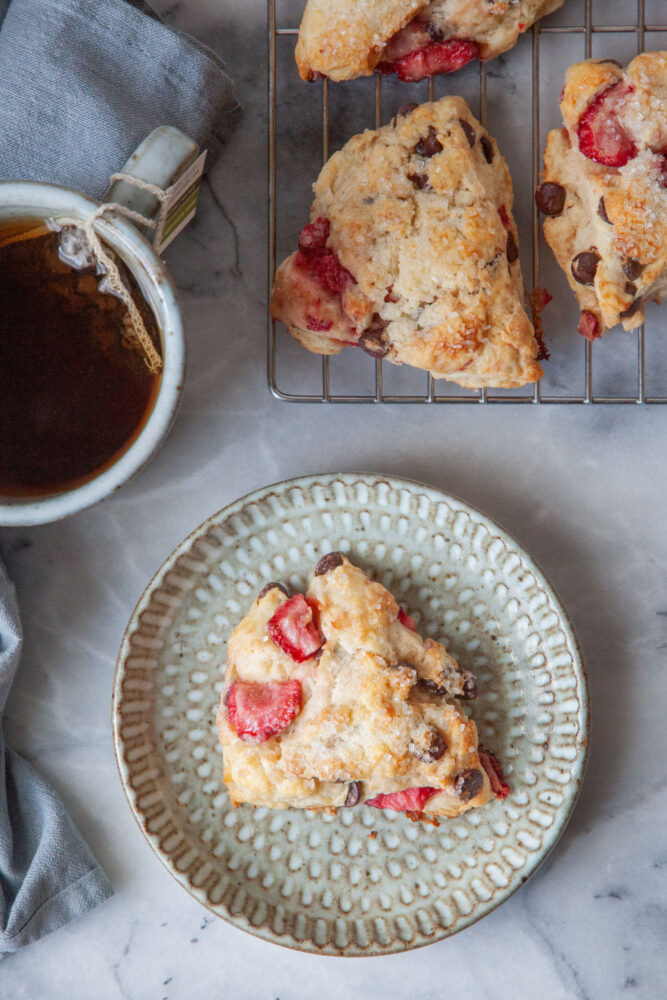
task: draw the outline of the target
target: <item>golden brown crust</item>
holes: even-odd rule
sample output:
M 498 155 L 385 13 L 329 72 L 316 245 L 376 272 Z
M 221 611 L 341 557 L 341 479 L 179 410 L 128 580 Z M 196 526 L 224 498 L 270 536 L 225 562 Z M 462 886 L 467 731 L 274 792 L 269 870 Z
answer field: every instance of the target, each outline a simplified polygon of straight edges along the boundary
M 295 54 L 297 65 L 302 79 L 307 80 L 315 73 L 320 73 L 338 81 L 371 74 L 380 59 L 387 40 L 404 26 L 416 13 L 427 5 L 426 0 L 361 0 L 351 3 L 346 0 L 309 0 L 302 19 Z
M 667 293 L 667 190 L 657 151 L 667 150 L 667 52 L 651 52 L 636 57 L 625 70 L 609 61 L 589 60 L 568 68 L 561 104 L 565 127 L 548 134 L 545 152 L 543 181 L 565 188 L 564 208 L 558 215 L 544 218 L 544 234 L 576 295 L 580 308 L 593 314 L 598 321 L 600 334 L 620 323 L 629 331 L 645 321 L 643 304 L 648 300 L 661 301 Z M 624 96 L 618 114 L 619 123 L 636 146 L 637 154 L 621 167 L 603 166 L 580 152 L 577 130 L 582 115 L 600 93 L 621 82 Z M 572 274 L 572 262 L 578 254 L 594 250 L 600 257 L 592 286 L 580 283 Z
M 295 55 L 300 75 L 305 81 L 320 73 L 336 81 L 370 75 L 385 56 L 386 46 L 395 35 L 418 14 L 436 26 L 444 38 L 459 38 L 478 42 L 482 59 L 488 60 L 512 47 L 521 33 L 528 29 L 534 21 L 562 6 L 564 0 L 442 0 L 429 3 L 424 0 L 308 0 L 300 28 Z
M 510 175 L 495 142 L 477 122 L 463 99 L 451 97 L 421 106 L 377 130 L 355 136 L 325 164 L 316 183 L 311 219 L 328 218 L 330 229 L 327 246 L 354 277 L 340 297 L 330 296 L 300 268 L 295 254 L 278 268 L 271 304 L 272 315 L 285 323 L 293 337 L 315 353 L 332 354 L 358 341 L 370 324 L 380 325 L 387 361 L 421 368 L 466 387 L 515 387 L 538 380 L 542 375 L 533 328 L 523 308 L 523 286 L 519 258 L 509 253 L 510 241 L 516 251 L 516 229 L 512 216 L 513 193 Z M 423 155 L 423 142 L 431 139 L 435 154 Z
M 229 639 L 227 670 L 217 719 L 224 760 L 224 779 L 232 800 L 274 808 L 336 808 L 344 805 L 350 782 L 361 782 L 360 802 L 378 795 L 421 786 L 441 789 L 422 807 L 425 814 L 453 816 L 486 802 L 491 796 L 489 781 L 479 761 L 476 728 L 456 701 L 469 681 L 441 644 L 421 637 L 399 620 L 399 606 L 389 592 L 344 558 L 339 566 L 313 578 L 306 595 L 318 607 L 320 628 L 326 640 L 320 655 L 298 665 L 268 638 L 266 624 L 287 597 L 275 588 L 257 600 Z M 302 687 L 302 708 L 284 732 L 259 745 L 242 741 L 229 723 L 226 704 L 227 693 L 234 681 L 281 681 L 288 677 L 298 679 Z M 455 777 L 470 769 L 480 771 L 480 791 L 466 803 L 455 790 Z M 435 730 L 441 735 L 447 749 L 439 759 L 428 762 L 422 759 Z

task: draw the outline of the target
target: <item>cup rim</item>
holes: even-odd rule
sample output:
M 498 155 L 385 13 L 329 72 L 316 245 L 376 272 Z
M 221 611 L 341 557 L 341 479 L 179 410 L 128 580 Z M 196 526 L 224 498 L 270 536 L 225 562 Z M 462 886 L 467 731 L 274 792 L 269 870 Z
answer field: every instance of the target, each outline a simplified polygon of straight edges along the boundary
M 122 256 L 145 294 L 150 290 L 150 305 L 157 315 L 162 341 L 163 363 L 158 390 L 150 414 L 132 444 L 107 468 L 83 484 L 58 493 L 41 497 L 0 497 L 0 526 L 29 526 L 56 521 L 93 505 L 115 492 L 147 464 L 161 445 L 173 422 L 181 396 L 185 371 L 185 343 L 182 317 L 174 285 L 165 265 L 146 238 L 128 221 L 118 216 L 105 216 L 99 220 L 97 227 L 103 239 Z M 58 185 L 33 181 L 0 181 L 0 209 L 15 206 L 28 211 L 34 210 L 37 217 L 65 215 L 84 218 L 99 206 L 99 201 L 77 191 Z

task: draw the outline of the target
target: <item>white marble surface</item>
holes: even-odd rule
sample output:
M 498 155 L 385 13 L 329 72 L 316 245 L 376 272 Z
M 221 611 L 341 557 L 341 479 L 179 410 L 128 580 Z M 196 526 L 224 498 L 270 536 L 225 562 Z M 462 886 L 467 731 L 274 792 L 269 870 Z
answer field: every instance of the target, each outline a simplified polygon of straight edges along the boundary
M 244 97 L 244 120 L 205 186 L 197 220 L 167 253 L 189 326 L 189 370 L 182 409 L 172 435 L 150 466 L 112 499 L 67 521 L 30 530 L 0 530 L 0 548 L 19 590 L 27 645 L 6 718 L 7 738 L 50 777 L 115 885 L 116 896 L 82 919 L 0 963 L 0 996 L 5 1000 L 68 1000 L 72 997 L 267 1000 L 338 1000 L 343 997 L 383 1000 L 400 992 L 414 1000 L 442 997 L 569 999 L 663 998 L 667 979 L 667 786 L 662 769 L 666 748 L 664 660 L 667 646 L 666 411 L 659 408 L 295 406 L 272 399 L 265 384 L 265 10 L 263 1 L 160 0 L 175 24 L 204 38 L 225 57 Z M 146 582 L 179 540 L 215 509 L 266 483 L 309 472 L 358 469 L 381 471 L 424 480 L 472 501 L 515 534 L 542 565 L 562 596 L 581 639 L 592 687 L 593 735 L 589 768 L 578 807 L 557 849 L 529 883 L 500 909 L 458 936 L 422 950 L 390 958 L 347 960 L 313 957 L 271 946 L 214 918 L 172 880 L 140 835 L 124 798 L 116 772 L 110 734 L 110 693 L 115 657 L 127 619 Z M 664 327 L 667 311 L 653 316 Z

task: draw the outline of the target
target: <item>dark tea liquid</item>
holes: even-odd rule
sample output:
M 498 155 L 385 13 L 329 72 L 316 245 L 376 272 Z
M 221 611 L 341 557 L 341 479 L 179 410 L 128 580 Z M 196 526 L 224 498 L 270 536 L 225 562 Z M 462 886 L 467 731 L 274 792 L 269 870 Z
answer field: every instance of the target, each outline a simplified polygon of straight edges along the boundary
M 55 232 L 6 243 L 8 237 L 37 228 L 39 221 L 27 220 L 20 225 L 13 221 L 12 228 L 0 226 L 0 495 L 15 497 L 41 496 L 81 485 L 115 461 L 137 437 L 152 408 L 160 380 L 147 369 L 141 349 L 126 342 L 127 308 L 119 298 L 99 292 L 94 267 L 78 272 L 58 257 L 59 233 Z M 136 283 L 123 271 L 152 340 L 160 351 L 160 337 L 155 320 Z

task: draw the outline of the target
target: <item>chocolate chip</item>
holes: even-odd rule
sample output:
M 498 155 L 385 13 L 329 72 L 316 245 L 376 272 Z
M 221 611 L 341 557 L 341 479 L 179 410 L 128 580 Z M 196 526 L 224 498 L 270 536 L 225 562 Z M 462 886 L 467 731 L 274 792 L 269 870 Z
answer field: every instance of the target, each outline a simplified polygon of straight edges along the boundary
M 421 190 L 428 189 L 432 190 L 427 174 L 408 173 L 407 177 L 412 183 L 415 188 Z
M 436 130 L 433 126 L 429 126 L 429 130 L 427 135 L 419 140 L 415 147 L 415 151 L 420 157 L 429 158 L 442 151 L 443 147 L 437 138 Z
M 320 559 L 317 564 L 314 573 L 315 576 L 323 575 L 332 570 L 343 565 L 343 554 L 338 551 L 334 551 L 327 554 Z
M 361 782 L 355 781 L 349 783 L 347 794 L 344 804 L 345 807 L 352 807 L 358 804 L 361 796 Z
M 577 282 L 586 285 L 593 285 L 599 261 L 601 258 L 597 251 L 593 250 L 581 252 L 574 257 L 571 266 L 571 271 L 573 276 Z
M 445 697 L 448 693 L 446 688 L 438 685 L 435 681 L 427 678 L 420 677 L 418 680 L 418 685 L 430 693 L 438 697 Z
M 413 102 L 414 103 L 409 103 L 401 107 L 396 113 L 392 121 L 393 126 L 395 129 L 398 119 L 409 116 L 419 105 Z
M 519 250 L 514 236 L 510 231 L 507 237 L 506 252 L 509 263 L 512 263 L 516 261 L 519 255 Z
M 478 695 L 477 687 L 475 677 L 469 672 L 465 672 L 463 675 L 463 691 L 461 697 L 465 700 L 475 700 Z
M 472 125 L 464 119 L 459 118 L 459 122 L 465 134 L 470 147 L 472 148 L 474 146 L 476 139 L 476 134 L 474 129 Z
M 280 583 L 276 582 L 268 582 L 262 589 L 257 596 L 257 600 L 262 599 L 267 593 L 273 589 L 277 589 L 281 590 L 284 595 L 288 597 L 288 592 L 286 588 Z
M 427 748 L 420 747 L 411 742 L 409 743 L 408 748 L 409 752 L 419 760 L 425 763 L 433 763 L 441 758 L 446 751 L 446 743 L 439 730 L 433 729 L 429 735 L 429 744 Z
M 627 278 L 632 281 L 639 277 L 644 269 L 644 265 L 640 263 L 640 261 L 635 258 L 627 258 L 623 264 L 622 268 Z
M 566 193 L 563 186 L 554 182 L 545 182 L 537 188 L 535 195 L 535 199 L 538 209 L 544 214 L 548 216 L 558 216 L 562 211 L 564 206 Z
M 458 774 L 454 781 L 454 788 L 456 793 L 463 802 L 468 802 L 480 792 L 483 786 L 483 780 L 482 773 L 477 769 L 468 769 Z
M 445 37 L 444 30 L 438 25 L 431 21 L 428 21 L 425 26 L 428 34 L 432 42 L 437 43 L 441 42 Z
M 418 678 L 418 674 L 417 669 L 414 665 L 407 661 L 399 661 L 394 664 L 389 664 L 390 669 L 406 669 L 410 671 L 413 675 L 413 679 L 412 684 L 417 683 Z
M 637 290 L 637 286 L 635 283 L 627 281 L 625 285 L 625 293 L 632 296 L 636 294 Z
M 604 222 L 611 225 L 612 224 L 607 214 L 604 198 L 602 196 L 599 200 L 597 209 L 598 215 L 602 218 Z
M 482 136 L 480 139 L 481 146 L 486 160 L 489 164 L 493 162 L 494 156 L 494 150 L 493 145 L 490 139 L 486 136 Z
M 632 318 L 642 305 L 642 301 L 641 297 L 638 297 L 624 310 L 620 312 L 620 317 L 623 319 Z
M 372 357 L 378 359 L 385 357 L 389 349 L 383 338 L 383 329 L 369 329 L 362 334 L 358 342 L 360 348 Z

